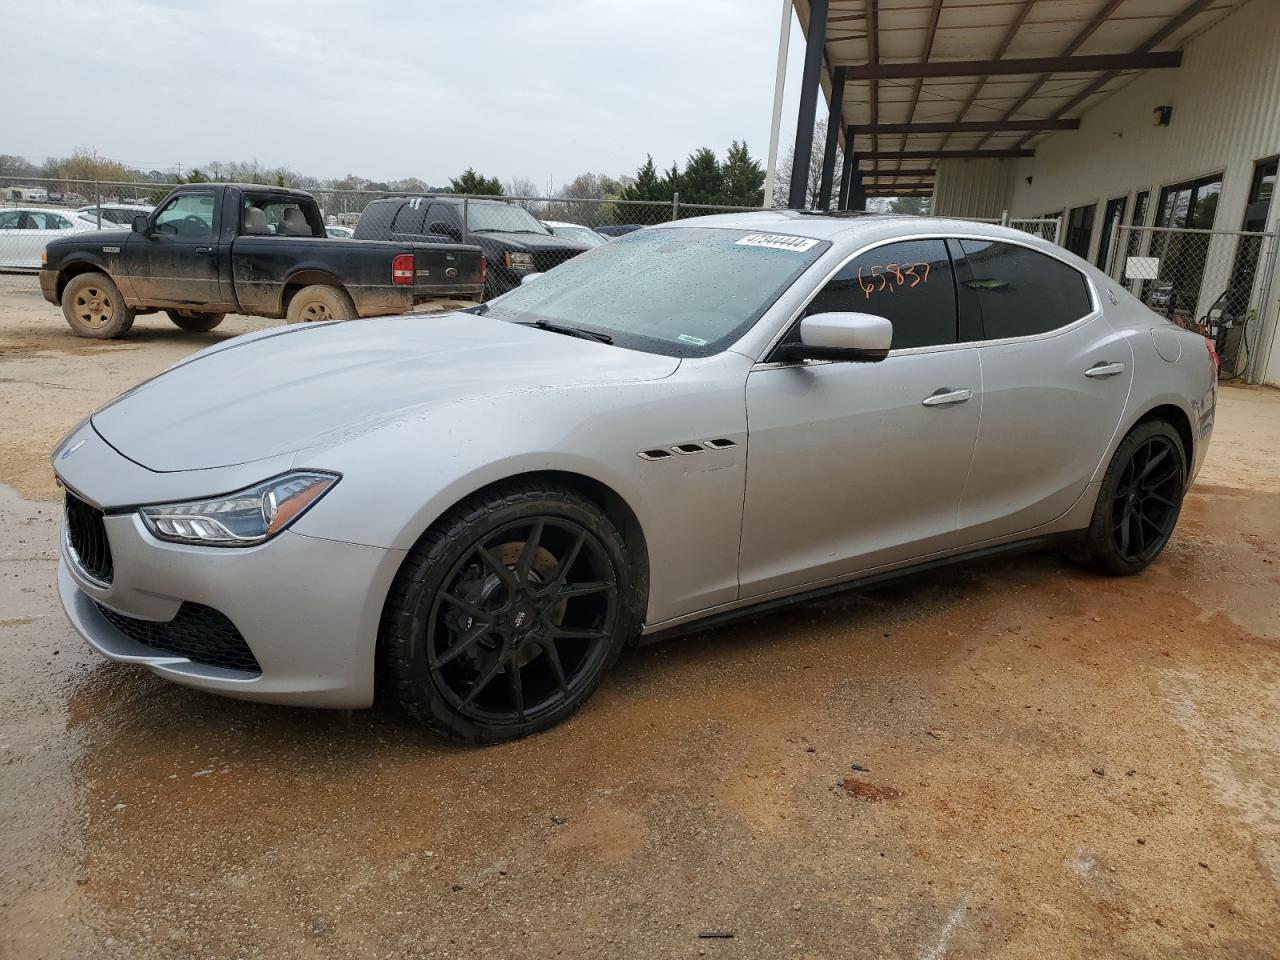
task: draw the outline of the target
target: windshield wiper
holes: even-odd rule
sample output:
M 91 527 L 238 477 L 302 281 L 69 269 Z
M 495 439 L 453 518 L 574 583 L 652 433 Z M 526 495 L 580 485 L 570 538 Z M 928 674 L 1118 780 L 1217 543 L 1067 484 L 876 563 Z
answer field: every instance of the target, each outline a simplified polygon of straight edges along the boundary
M 595 341 L 606 344 L 613 344 L 613 338 L 606 334 L 582 328 L 554 324 L 544 320 L 518 322 L 518 325 L 531 326 L 546 331 Z

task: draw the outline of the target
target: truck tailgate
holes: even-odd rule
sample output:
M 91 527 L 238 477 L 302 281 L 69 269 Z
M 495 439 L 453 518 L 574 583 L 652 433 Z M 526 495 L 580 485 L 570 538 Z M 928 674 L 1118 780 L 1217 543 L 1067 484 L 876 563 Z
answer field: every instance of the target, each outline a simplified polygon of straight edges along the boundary
M 415 296 L 436 296 L 456 294 L 466 296 L 478 294 L 483 290 L 482 250 L 476 246 L 447 243 L 413 243 L 415 276 L 414 280 Z

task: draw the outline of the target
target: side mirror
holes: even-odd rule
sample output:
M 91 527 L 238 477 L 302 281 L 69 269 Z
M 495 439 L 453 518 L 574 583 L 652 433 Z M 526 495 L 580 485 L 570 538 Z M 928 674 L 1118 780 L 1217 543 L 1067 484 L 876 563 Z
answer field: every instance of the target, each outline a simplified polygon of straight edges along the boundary
M 140 214 L 134 216 L 132 220 L 132 232 L 146 235 L 149 231 L 149 218 L 145 215 Z
M 831 312 L 811 315 L 802 319 L 800 327 L 800 341 L 782 344 L 775 353 L 776 358 L 782 360 L 800 360 L 809 359 L 854 362 L 878 362 L 885 359 L 891 346 L 893 330 L 891 320 L 877 315 L 849 312 Z
M 523 285 L 543 275 L 543 272 L 533 272 L 522 276 L 520 282 Z
M 428 227 L 428 232 L 432 234 L 448 236 L 455 240 L 460 242 L 461 238 L 461 233 L 458 228 L 444 221 L 432 221 Z

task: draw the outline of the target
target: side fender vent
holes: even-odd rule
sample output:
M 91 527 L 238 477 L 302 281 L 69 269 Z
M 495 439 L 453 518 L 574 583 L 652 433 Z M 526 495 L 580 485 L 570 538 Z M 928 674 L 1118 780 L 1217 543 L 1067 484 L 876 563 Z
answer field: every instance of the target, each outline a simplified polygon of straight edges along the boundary
M 724 438 L 719 438 L 710 440 L 704 442 L 704 446 L 713 450 L 721 450 L 731 448 L 737 445 L 734 440 Z
M 645 460 L 654 461 L 670 458 L 673 454 L 669 450 L 658 448 L 643 451 L 638 454 L 640 458 Z
M 703 446 L 696 443 L 682 443 L 671 447 L 675 453 L 683 455 L 695 454 L 703 452 Z

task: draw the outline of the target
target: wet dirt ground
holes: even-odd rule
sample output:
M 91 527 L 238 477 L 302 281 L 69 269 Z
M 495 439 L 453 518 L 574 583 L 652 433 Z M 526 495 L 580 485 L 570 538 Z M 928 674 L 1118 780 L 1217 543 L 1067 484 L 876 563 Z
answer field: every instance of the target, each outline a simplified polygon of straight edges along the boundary
M 219 336 L 177 332 L 163 317 L 140 317 L 132 339 L 104 345 L 76 339 L 39 296 L 0 295 L 0 788 L 0 958 L 297 957 L 673 957 L 780 958 L 1280 957 L 1280 391 L 1226 387 L 1209 458 L 1165 556 L 1140 578 L 1103 579 L 1050 553 L 964 567 L 631 652 L 588 707 L 563 726 L 531 740 L 483 750 L 453 749 L 421 733 L 391 709 L 339 714 L 242 704 L 183 689 L 91 655 L 60 616 L 53 585 L 58 512 L 45 456 L 56 437 L 110 396 Z M 226 334 L 267 322 L 228 319 Z

